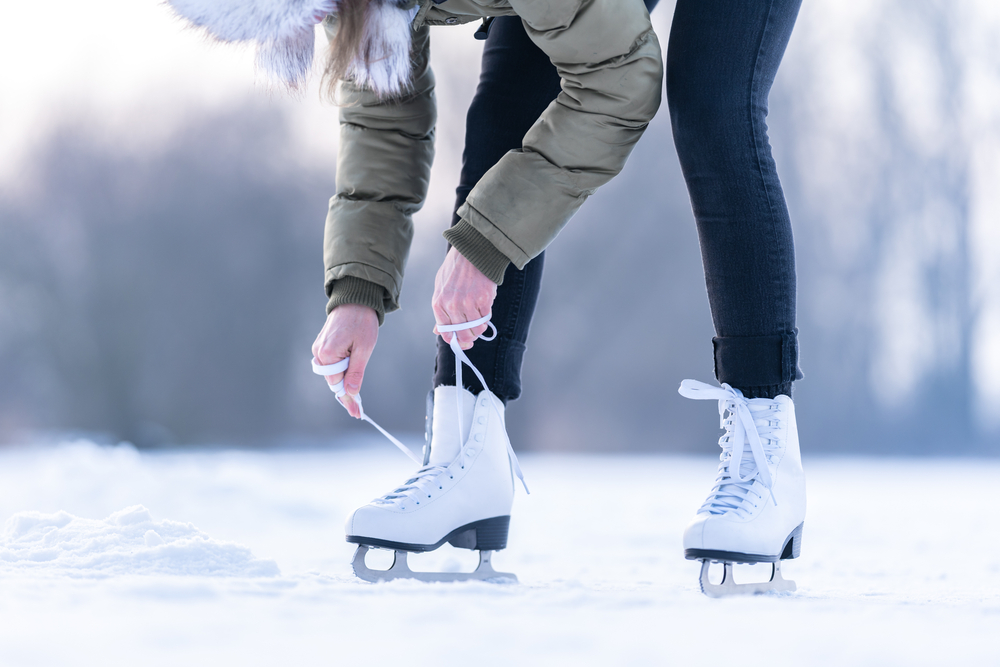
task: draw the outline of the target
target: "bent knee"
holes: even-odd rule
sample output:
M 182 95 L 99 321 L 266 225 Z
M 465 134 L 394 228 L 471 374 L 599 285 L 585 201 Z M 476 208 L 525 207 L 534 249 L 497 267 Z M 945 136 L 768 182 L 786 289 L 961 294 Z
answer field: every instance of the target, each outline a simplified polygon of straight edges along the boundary
M 753 145 L 755 135 L 765 128 L 766 106 L 755 107 L 746 88 L 722 76 L 714 80 L 688 76 L 668 66 L 666 80 L 666 94 L 676 148 L 682 159 L 689 155 L 693 160 L 708 147 L 715 145 L 725 147 Z

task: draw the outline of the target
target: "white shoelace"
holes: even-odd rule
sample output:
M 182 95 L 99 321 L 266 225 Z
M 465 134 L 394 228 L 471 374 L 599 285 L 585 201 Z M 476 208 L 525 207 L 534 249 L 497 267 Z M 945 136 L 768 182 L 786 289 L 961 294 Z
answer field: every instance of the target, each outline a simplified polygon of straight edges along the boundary
M 422 464 L 422 459 L 416 455 L 413 451 L 379 425 L 364 412 L 360 395 L 353 396 L 361 414 L 361 419 L 371 424 L 396 446 L 418 464 Z M 322 365 L 314 358 L 312 362 L 313 372 L 318 375 L 329 376 L 344 372 L 348 369 L 350 357 L 330 365 Z M 335 393 L 337 400 L 343 405 L 339 399 L 346 394 L 343 379 L 335 385 L 330 385 L 331 391 Z
M 453 333 L 449 344 L 456 359 L 456 386 L 462 388 L 462 364 L 468 365 L 482 384 L 484 389 L 490 390 L 481 373 L 476 369 L 460 346 L 455 332 L 486 324 L 494 331 L 491 337 L 479 336 L 480 340 L 491 341 L 497 336 L 497 330 L 490 320 L 491 314 L 470 322 L 450 325 L 438 325 L 439 334 Z M 397 504 L 410 500 L 419 503 L 425 492 L 425 487 L 433 483 L 439 475 L 447 471 L 446 466 L 422 466 L 415 475 L 400 487 L 375 502 Z M 367 416 L 363 410 L 360 394 L 353 397 L 361 412 L 361 418 L 371 424 L 397 447 L 421 466 L 424 461 L 410 449 Z M 529 493 L 522 472 L 506 431 L 504 423 L 491 391 L 491 405 L 501 425 L 504 435 L 509 458 L 515 473 L 527 493 Z M 330 376 L 345 372 L 348 368 L 350 356 L 331 365 L 322 365 L 314 358 L 312 362 L 313 373 L 323 376 Z M 465 449 L 462 407 L 463 403 L 460 397 L 457 402 L 458 408 L 458 418 L 459 440 L 462 444 L 459 456 L 464 457 Z M 330 387 L 341 404 L 340 398 L 346 394 L 343 380 Z
M 678 390 L 682 396 L 697 400 L 719 400 L 720 427 L 726 431 L 719 441 L 722 451 L 718 475 L 711 493 L 700 510 L 716 514 L 735 512 L 742 515 L 749 511 L 748 503 L 756 507 L 756 500 L 764 499 L 764 494 L 753 486 L 756 479 L 769 493 L 776 506 L 770 464 L 774 463 L 773 455 L 779 452 L 781 445 L 776 433 L 783 425 L 775 403 L 768 405 L 751 405 L 742 393 L 726 384 L 717 387 L 693 380 L 684 380 Z M 744 461 L 745 446 L 749 445 L 751 457 Z
M 493 341 L 499 333 L 490 321 L 491 313 L 483 317 L 473 321 L 459 324 L 445 325 L 437 325 L 438 334 L 453 333 L 449 343 L 455 358 L 456 387 L 463 388 L 462 375 L 462 364 L 469 366 L 485 390 L 489 391 L 491 406 L 500 423 L 503 432 L 510 461 L 517 477 L 521 482 L 526 493 L 530 494 L 518 461 L 506 432 L 505 423 L 496 403 L 498 399 L 492 394 L 483 376 L 473 364 L 459 345 L 457 332 L 474 328 L 486 323 L 493 331 L 493 335 L 487 338 L 482 334 L 477 338 L 486 341 Z M 462 442 L 463 426 L 462 402 L 460 398 L 457 402 L 458 410 L 459 442 Z M 464 443 L 461 450 L 464 454 Z

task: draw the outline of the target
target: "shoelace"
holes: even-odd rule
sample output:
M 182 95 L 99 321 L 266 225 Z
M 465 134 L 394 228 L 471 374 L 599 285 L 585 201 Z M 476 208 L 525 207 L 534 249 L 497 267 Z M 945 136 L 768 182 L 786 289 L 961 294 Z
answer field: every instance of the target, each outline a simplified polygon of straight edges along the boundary
M 773 408 L 752 407 L 742 393 L 726 384 L 717 387 L 693 380 L 683 380 L 678 392 L 684 397 L 697 400 L 719 400 L 720 427 L 725 429 L 725 434 L 718 441 L 723 450 L 720 459 L 719 473 L 711 493 L 701 509 L 717 515 L 732 511 L 743 514 L 747 511 L 746 502 L 754 503 L 750 494 L 762 499 L 764 495 L 753 489 L 753 483 L 756 479 L 769 491 L 772 501 L 777 505 L 773 490 L 773 482 L 769 465 L 772 461 L 768 451 L 781 447 L 777 437 L 771 437 L 781 426 L 781 419 L 771 413 Z M 745 444 L 749 444 L 752 459 L 744 461 Z
M 486 391 L 490 390 L 483 376 L 473 364 L 459 345 L 457 332 L 474 328 L 486 323 L 493 332 L 492 336 L 487 338 L 482 334 L 477 338 L 486 341 L 493 341 L 498 334 L 494 325 L 490 322 L 491 313 L 476 320 L 460 324 L 444 325 L 437 325 L 438 334 L 452 333 L 452 337 L 448 342 L 455 358 L 456 387 L 464 387 L 462 380 L 462 365 L 468 365 Z M 489 395 L 491 406 L 502 427 L 510 461 L 516 475 L 521 482 L 526 493 L 530 494 L 518 461 L 506 432 L 504 421 L 497 405 L 498 400 L 490 391 Z M 463 427 L 462 400 L 457 401 L 458 410 L 459 442 L 462 442 Z M 462 449 L 463 454 L 465 446 L 463 442 Z
M 361 414 L 361 419 L 371 424 L 396 446 L 418 464 L 422 464 L 422 459 L 416 455 L 413 451 L 370 418 L 364 411 L 360 395 L 353 396 Z M 344 372 L 348 369 L 350 357 L 347 357 L 340 361 L 329 365 L 322 365 L 314 358 L 312 362 L 312 369 L 315 374 L 323 376 L 329 376 Z M 342 380 L 335 385 L 330 385 L 331 391 L 335 393 L 337 400 L 343 405 L 339 399 L 345 395 L 344 381 Z
M 448 325 L 438 325 L 439 334 L 453 333 L 449 344 L 456 359 L 456 387 L 462 387 L 462 365 L 468 365 L 487 391 L 489 388 L 482 375 L 471 362 L 460 346 L 455 332 L 474 328 L 486 323 L 493 332 L 492 337 L 479 336 L 480 340 L 490 341 L 496 338 L 497 330 L 490 320 L 491 314 L 470 322 Z M 422 466 L 417 473 L 400 487 L 376 501 L 382 503 L 398 503 L 411 498 L 418 504 L 417 496 L 423 494 L 424 487 L 435 480 L 438 475 L 446 471 L 446 466 Z M 360 395 L 354 395 L 354 399 L 358 406 L 363 420 L 371 424 L 397 447 L 418 464 L 423 464 L 423 460 L 410 449 L 364 413 Z M 526 492 L 530 494 L 508 436 L 499 409 L 491 392 L 491 405 L 503 429 L 508 455 L 515 473 L 522 484 Z M 350 356 L 331 365 L 322 365 L 314 358 L 312 362 L 313 373 L 324 376 L 335 375 L 346 371 L 349 365 Z M 459 456 L 464 456 L 462 401 L 458 399 L 458 418 L 459 440 L 462 444 Z M 346 394 L 343 379 L 338 384 L 329 386 L 341 404 L 340 398 Z
M 434 484 L 440 475 L 448 471 L 445 466 L 422 466 L 414 476 L 406 481 L 402 486 L 372 502 L 384 505 L 390 504 L 402 506 L 409 499 L 418 505 L 425 494 L 429 499 L 432 494 L 426 494 L 426 487 Z M 439 490 L 444 488 L 439 485 Z

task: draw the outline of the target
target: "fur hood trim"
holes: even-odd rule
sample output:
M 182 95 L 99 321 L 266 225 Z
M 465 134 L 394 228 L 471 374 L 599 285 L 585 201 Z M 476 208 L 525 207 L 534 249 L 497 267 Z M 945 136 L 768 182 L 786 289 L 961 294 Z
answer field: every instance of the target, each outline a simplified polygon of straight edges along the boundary
M 203 29 L 212 37 L 223 42 L 252 42 L 256 44 L 257 67 L 294 90 L 304 84 L 312 65 L 315 46 L 315 26 L 329 14 L 336 14 L 337 0 L 165 0 L 175 13 L 193 26 Z M 351 66 L 351 75 L 359 85 L 370 87 L 381 96 L 397 94 L 408 84 L 410 77 L 411 24 L 417 8 L 404 9 L 394 0 L 372 0 L 362 44 L 362 54 L 367 54 L 367 58 L 360 58 Z
M 369 7 L 361 47 L 361 57 L 352 62 L 348 75 L 359 86 L 372 89 L 380 98 L 399 96 L 410 84 L 412 65 L 411 61 L 412 31 L 411 25 L 419 7 L 415 6 L 410 9 L 401 8 L 394 0 L 373 0 Z

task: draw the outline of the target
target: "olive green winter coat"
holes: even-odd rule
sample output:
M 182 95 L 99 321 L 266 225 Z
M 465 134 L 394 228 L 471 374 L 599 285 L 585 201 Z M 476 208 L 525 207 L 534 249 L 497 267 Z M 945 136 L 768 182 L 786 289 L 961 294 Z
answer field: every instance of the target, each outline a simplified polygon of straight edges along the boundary
M 343 303 L 371 304 L 381 315 L 398 308 L 403 272 L 413 233 L 412 214 L 420 208 L 426 196 L 432 159 L 436 115 L 433 74 L 429 66 L 429 26 L 465 23 L 489 16 L 519 15 L 531 40 L 549 56 L 562 79 L 562 91 L 525 135 L 521 149 L 509 152 L 479 181 L 458 213 L 463 220 L 445 234 L 447 239 L 480 270 L 499 284 L 509 262 L 520 268 L 544 250 L 591 193 L 620 172 L 633 148 L 659 107 L 663 66 L 660 49 L 645 8 L 640 0 L 451 0 L 438 4 L 423 0 L 413 23 L 413 86 L 403 98 L 385 101 L 347 81 L 341 84 L 340 139 L 335 196 L 331 199 L 324 242 L 325 278 L 330 310 Z

